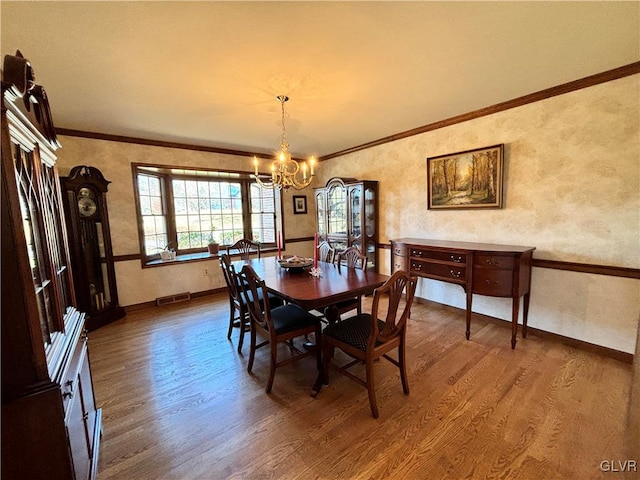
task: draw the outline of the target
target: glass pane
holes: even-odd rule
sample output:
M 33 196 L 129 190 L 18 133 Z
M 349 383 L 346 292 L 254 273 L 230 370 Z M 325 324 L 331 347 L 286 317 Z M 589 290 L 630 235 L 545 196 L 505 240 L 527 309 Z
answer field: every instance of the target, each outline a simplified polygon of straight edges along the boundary
M 253 240 L 263 244 L 275 244 L 276 240 L 276 221 L 275 223 L 276 214 L 275 205 L 276 207 L 275 192 L 270 189 L 265 189 L 254 183 L 250 187 L 251 203 L 251 227 L 252 233 L 251 237 Z
M 350 190 L 351 212 L 351 235 L 357 237 L 361 236 L 361 231 L 362 227 L 361 220 L 361 196 L 362 190 L 360 186 L 356 187 L 351 187 Z
M 328 193 L 328 234 L 347 234 L 346 217 L 346 194 L 345 190 L 339 186 L 333 186 Z
M 39 200 L 39 196 L 36 188 L 37 178 L 36 167 L 32 152 L 26 152 L 16 145 L 12 145 L 14 160 L 14 168 L 22 217 L 22 222 L 27 245 L 27 249 L 35 291 L 37 295 L 39 318 L 43 340 L 46 346 L 51 343 L 51 336 L 56 330 L 54 315 L 50 302 L 50 294 L 51 282 L 48 274 L 46 253 L 45 229 L 37 220 L 44 217 L 44 209 Z
M 375 194 L 372 188 L 367 188 L 365 191 L 365 206 L 366 228 L 366 236 L 373 236 L 375 233 Z
M 316 222 L 316 226 L 318 234 L 323 237 L 326 235 L 325 222 L 325 194 L 321 192 L 316 195 L 316 213 L 317 217 Z
M 149 215 L 152 213 L 151 204 L 151 199 L 148 197 L 141 197 L 140 200 L 140 204 L 141 214 L 144 215 Z

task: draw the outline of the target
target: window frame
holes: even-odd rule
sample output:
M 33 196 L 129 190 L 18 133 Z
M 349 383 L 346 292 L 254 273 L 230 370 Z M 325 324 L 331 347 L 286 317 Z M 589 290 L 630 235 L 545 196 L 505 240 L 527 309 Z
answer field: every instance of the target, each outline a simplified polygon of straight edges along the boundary
M 140 200 L 140 192 L 138 186 L 138 174 L 154 176 L 160 179 L 167 238 L 169 243 L 177 246 L 177 233 L 172 180 L 178 178 L 182 180 L 196 180 L 227 181 L 231 183 L 241 183 L 242 223 L 245 238 L 252 238 L 251 185 L 257 183 L 250 172 L 225 169 L 217 169 L 197 167 L 173 166 L 137 162 L 131 164 L 132 172 L 141 263 L 143 268 L 174 263 L 175 262 L 163 262 L 160 258 L 160 250 L 156 253 L 146 252 L 144 229 Z M 282 231 L 282 219 L 284 212 L 282 193 L 278 190 L 274 190 L 275 222 L 274 242 L 261 243 L 262 251 L 275 251 L 277 247 L 276 242 L 277 232 Z M 202 247 L 177 250 L 176 261 L 187 261 L 210 260 L 211 256 L 206 246 Z M 219 248 L 224 249 L 229 245 L 221 244 Z

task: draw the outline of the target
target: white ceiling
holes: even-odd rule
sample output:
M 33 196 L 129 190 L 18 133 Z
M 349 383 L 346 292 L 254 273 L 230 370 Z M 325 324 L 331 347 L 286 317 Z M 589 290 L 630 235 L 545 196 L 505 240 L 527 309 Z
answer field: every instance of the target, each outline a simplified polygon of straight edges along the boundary
M 44 86 L 49 96 L 55 125 L 59 128 L 269 153 L 277 149 L 280 139 L 280 105 L 275 96 L 286 93 L 291 99 L 287 104 L 287 135 L 293 155 L 326 155 L 640 60 L 640 1 L 539 2 L 206 2 L 60 2 L 1 2 L 2 55 L 20 50 L 34 66 L 37 82 Z

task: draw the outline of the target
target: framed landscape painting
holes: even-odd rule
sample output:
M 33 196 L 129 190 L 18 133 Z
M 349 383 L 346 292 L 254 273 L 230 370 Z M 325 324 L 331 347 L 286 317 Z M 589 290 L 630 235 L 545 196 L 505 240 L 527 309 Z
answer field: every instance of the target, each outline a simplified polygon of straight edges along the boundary
M 428 209 L 498 208 L 502 208 L 503 184 L 503 144 L 493 146 L 427 158 L 428 196 Z

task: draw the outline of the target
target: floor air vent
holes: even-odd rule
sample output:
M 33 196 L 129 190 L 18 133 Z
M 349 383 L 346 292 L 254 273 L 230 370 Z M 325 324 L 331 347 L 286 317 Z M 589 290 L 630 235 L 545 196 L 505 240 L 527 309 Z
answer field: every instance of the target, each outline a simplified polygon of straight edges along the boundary
M 156 298 L 156 306 L 162 306 L 182 302 L 187 301 L 191 299 L 190 293 L 187 292 L 177 294 L 163 297 Z

